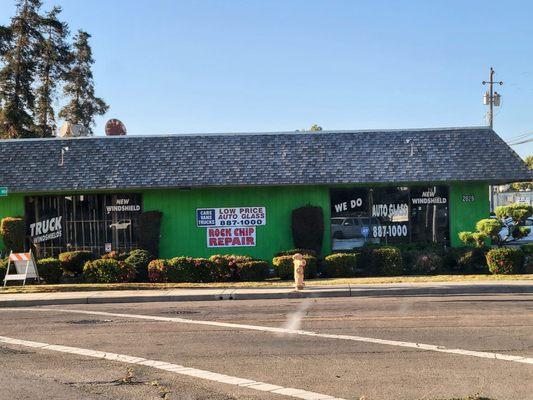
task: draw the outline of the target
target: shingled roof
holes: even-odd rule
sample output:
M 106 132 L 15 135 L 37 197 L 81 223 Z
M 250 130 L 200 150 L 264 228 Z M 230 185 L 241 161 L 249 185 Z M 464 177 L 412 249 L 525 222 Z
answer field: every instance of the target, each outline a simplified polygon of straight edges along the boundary
M 490 128 L 474 128 L 421 129 L 413 130 L 292 132 L 256 134 L 217 134 L 31 139 L 0 140 L 0 186 L 7 186 L 10 192 L 72 191 L 87 190 L 226 186 L 263 185 L 311 185 L 365 183 L 392 183 L 462 181 L 485 181 L 493 183 L 533 180 L 533 175 L 514 151 Z M 64 155 L 64 164 L 60 167 L 61 149 L 66 146 L 70 148 Z

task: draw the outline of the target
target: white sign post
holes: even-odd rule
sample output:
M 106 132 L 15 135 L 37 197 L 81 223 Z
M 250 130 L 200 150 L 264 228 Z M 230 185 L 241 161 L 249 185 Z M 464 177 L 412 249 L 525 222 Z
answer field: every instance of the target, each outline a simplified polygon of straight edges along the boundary
M 15 253 L 11 252 L 8 259 L 8 264 L 6 274 L 4 278 L 4 288 L 8 281 L 22 280 L 24 286 L 28 278 L 33 278 L 38 280 L 39 278 L 38 272 L 35 260 L 31 251 L 28 253 Z M 10 272 L 11 264 L 14 268 L 14 272 Z

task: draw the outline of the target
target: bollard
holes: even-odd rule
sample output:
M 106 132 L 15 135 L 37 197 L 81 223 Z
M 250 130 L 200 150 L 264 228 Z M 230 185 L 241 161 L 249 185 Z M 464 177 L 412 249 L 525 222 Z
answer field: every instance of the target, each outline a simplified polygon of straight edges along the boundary
M 298 253 L 293 256 L 294 271 L 295 289 L 298 290 L 303 290 L 304 286 L 304 271 L 306 264 L 306 262 L 301 254 Z

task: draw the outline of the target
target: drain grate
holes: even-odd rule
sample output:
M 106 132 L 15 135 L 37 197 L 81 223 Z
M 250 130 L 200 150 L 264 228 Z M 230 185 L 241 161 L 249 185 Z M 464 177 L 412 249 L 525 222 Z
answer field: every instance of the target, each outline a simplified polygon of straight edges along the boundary
M 111 320 L 107 320 L 89 319 L 85 319 L 83 320 L 78 320 L 68 321 L 67 323 L 71 324 L 84 325 L 97 325 L 112 322 Z

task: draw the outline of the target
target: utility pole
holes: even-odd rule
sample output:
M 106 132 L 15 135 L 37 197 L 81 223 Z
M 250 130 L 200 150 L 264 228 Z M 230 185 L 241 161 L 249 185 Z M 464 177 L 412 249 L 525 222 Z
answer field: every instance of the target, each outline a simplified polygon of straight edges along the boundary
M 503 82 L 501 81 L 498 82 L 494 81 L 494 77 L 495 71 L 491 66 L 490 70 L 490 74 L 489 81 L 483 81 L 482 84 L 484 85 L 489 84 L 489 90 L 484 94 L 483 101 L 484 105 L 489 105 L 489 110 L 487 115 L 490 128 L 492 129 L 493 127 L 494 107 L 500 106 L 500 101 L 501 97 L 499 93 L 494 91 L 494 84 L 503 85 Z

